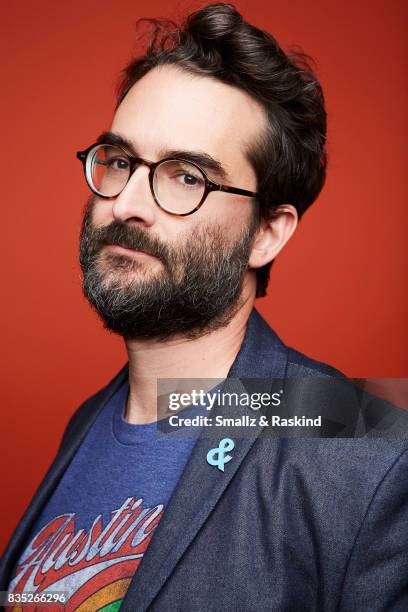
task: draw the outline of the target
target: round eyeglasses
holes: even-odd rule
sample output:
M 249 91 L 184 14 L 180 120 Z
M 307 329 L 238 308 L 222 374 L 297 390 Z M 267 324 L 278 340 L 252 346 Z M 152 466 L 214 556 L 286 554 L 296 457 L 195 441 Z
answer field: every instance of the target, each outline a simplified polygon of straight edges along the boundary
M 149 167 L 149 182 L 152 195 L 157 205 L 165 211 L 174 215 L 185 216 L 193 213 L 199 209 L 211 191 L 221 191 L 255 198 L 260 196 L 255 192 L 216 183 L 210 180 L 205 171 L 195 163 L 188 160 L 168 158 L 153 162 L 132 156 L 123 148 L 117 145 L 100 143 L 92 145 L 84 151 L 77 152 L 77 157 L 83 164 L 86 181 L 91 190 L 101 198 L 110 199 L 116 198 L 123 190 L 134 172 L 141 164 Z

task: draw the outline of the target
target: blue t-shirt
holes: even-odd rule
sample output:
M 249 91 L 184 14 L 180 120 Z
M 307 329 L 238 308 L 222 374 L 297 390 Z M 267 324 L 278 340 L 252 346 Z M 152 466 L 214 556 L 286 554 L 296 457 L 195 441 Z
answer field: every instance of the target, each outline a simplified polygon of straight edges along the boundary
M 157 423 L 131 425 L 124 418 L 129 387 L 127 379 L 99 414 L 29 535 L 25 549 L 18 562 L 8 591 L 28 592 L 65 591 L 69 598 L 65 608 L 69 612 L 78 609 L 113 611 L 118 609 L 132 578 L 138 567 L 199 435 L 199 428 L 184 436 L 163 435 L 157 432 Z

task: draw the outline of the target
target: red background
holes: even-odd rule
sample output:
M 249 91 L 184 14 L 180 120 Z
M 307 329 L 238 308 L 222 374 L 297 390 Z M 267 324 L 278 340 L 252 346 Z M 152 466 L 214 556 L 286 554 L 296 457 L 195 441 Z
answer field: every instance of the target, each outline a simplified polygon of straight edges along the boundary
M 119 72 L 131 56 L 136 18 L 144 16 L 176 18 L 201 4 L 189 2 L 169 3 L 153 0 L 144 4 L 130 0 L 71 0 L 67 2 L 25 0 L 2 6 L 2 130 L 6 140 L 2 148 L 3 286 L 2 440 L 3 460 L 2 548 L 54 455 L 67 420 L 79 403 L 109 381 L 127 359 L 121 339 L 106 333 L 81 294 L 77 244 L 83 205 L 88 194 L 75 151 L 88 145 L 109 124 L 114 105 L 113 91 Z M 258 302 L 258 308 L 286 342 L 309 355 L 335 365 L 352 377 L 407 377 L 407 287 L 405 270 L 407 258 L 407 219 L 404 154 L 407 106 L 405 28 L 408 3 L 395 0 L 287 2 L 253 0 L 236 4 L 248 20 L 273 33 L 284 48 L 297 44 L 318 60 L 318 72 L 325 91 L 329 116 L 329 173 L 325 189 L 274 266 L 268 297 Z

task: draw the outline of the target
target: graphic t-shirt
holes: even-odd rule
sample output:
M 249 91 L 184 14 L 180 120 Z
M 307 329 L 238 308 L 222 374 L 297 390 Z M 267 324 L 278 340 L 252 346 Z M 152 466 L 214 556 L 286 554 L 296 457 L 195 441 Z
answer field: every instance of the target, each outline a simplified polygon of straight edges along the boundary
M 158 435 L 156 423 L 137 425 L 128 423 L 123 417 L 129 388 L 127 380 L 118 390 L 99 414 L 29 535 L 26 546 L 16 566 L 8 590 L 12 592 L 27 592 L 34 593 L 64 591 L 67 595 L 67 602 L 61 610 L 82 612 L 86 610 L 112 612 L 118 610 L 132 578 L 138 567 L 199 435 L 199 430 L 184 436 Z M 26 605 L 24 611 L 42 610 L 41 605 Z M 53 603 L 48 609 L 59 610 Z

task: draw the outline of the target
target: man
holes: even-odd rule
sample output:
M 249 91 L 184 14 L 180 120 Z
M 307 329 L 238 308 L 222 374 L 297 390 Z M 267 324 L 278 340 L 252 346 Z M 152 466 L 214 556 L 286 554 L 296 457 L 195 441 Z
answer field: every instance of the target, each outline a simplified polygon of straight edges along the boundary
M 61 596 L 67 610 L 239 610 L 408 610 L 407 586 L 407 442 L 402 439 L 357 439 L 293 438 L 267 434 L 257 418 L 250 434 L 228 425 L 215 433 L 208 424 L 180 436 L 157 434 L 157 381 L 166 380 L 175 399 L 182 379 L 225 380 L 222 391 L 238 390 L 241 380 L 253 379 L 279 403 L 283 393 L 291 390 L 290 380 L 342 381 L 338 372 L 285 346 L 253 308 L 255 297 L 265 295 L 270 265 L 292 235 L 299 219 L 316 198 L 324 184 L 326 116 L 320 84 L 300 57 L 286 55 L 271 36 L 246 23 L 231 5 L 214 4 L 193 13 L 179 31 L 157 21 L 147 53 L 126 67 L 111 128 L 79 155 L 92 196 L 86 208 L 80 239 L 80 257 L 85 295 L 108 329 L 124 337 L 129 361 L 116 377 L 72 415 L 56 458 L 9 543 L 1 567 L 2 590 Z M 307 396 L 296 387 L 292 397 L 301 414 L 307 412 Z M 253 409 L 235 406 L 233 414 L 253 422 Z M 203 416 L 201 404 L 190 414 Z M 213 415 L 225 415 L 222 405 Z

